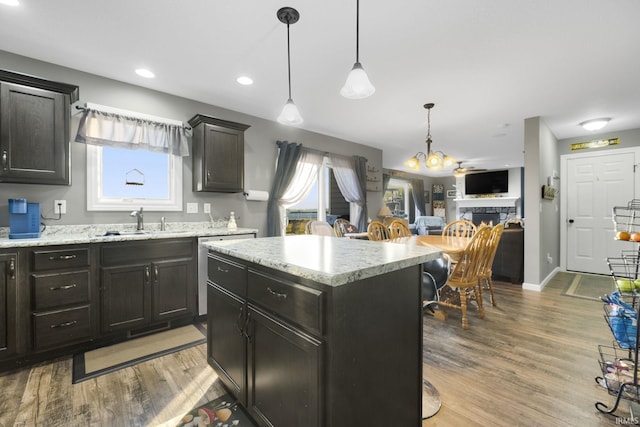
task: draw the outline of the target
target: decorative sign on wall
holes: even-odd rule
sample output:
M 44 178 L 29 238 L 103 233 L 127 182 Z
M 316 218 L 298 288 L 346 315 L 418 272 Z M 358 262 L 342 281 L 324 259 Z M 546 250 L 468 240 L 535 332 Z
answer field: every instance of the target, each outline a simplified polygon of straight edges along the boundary
M 592 141 L 570 144 L 570 150 L 573 151 L 583 149 L 598 148 L 613 145 L 617 145 L 620 143 L 619 138 L 612 138 L 608 139 L 596 140 Z
M 547 185 L 543 185 L 542 188 L 542 198 L 548 200 L 553 200 L 555 197 L 555 192 L 556 192 L 555 188 Z

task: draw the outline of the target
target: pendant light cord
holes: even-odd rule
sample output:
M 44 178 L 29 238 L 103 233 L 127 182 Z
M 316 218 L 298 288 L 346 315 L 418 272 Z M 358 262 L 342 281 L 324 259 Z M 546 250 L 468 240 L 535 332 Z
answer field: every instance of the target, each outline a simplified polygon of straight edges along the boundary
M 290 39 L 289 32 L 290 20 L 288 16 L 287 19 L 287 46 L 288 68 L 288 84 L 289 96 L 289 100 L 291 100 L 291 86 L 290 55 Z
M 357 0 L 357 5 L 356 24 L 356 63 L 359 63 L 359 0 Z

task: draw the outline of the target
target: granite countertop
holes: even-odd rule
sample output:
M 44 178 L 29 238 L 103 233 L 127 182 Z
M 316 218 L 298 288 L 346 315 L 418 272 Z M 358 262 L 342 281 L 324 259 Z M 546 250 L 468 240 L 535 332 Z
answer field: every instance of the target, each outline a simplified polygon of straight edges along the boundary
M 440 249 L 433 247 L 409 245 L 405 244 L 310 235 L 298 235 L 282 237 L 270 237 L 247 240 L 217 241 L 202 244 L 210 250 L 268 267 L 287 273 L 331 286 L 339 286 L 359 280 L 419 264 L 437 258 L 441 255 Z
M 0 233 L 0 249 L 26 247 L 57 245 L 78 244 L 157 239 L 193 237 L 224 236 L 258 233 L 258 229 L 238 227 L 235 231 L 227 229 L 225 220 L 224 224 L 205 222 L 179 223 L 168 223 L 164 232 L 160 230 L 159 224 L 149 224 L 142 232 L 138 232 L 128 224 L 101 224 L 54 226 L 48 226 L 38 238 L 18 239 L 8 239 L 8 229 Z M 106 231 L 118 231 L 120 235 L 105 236 Z

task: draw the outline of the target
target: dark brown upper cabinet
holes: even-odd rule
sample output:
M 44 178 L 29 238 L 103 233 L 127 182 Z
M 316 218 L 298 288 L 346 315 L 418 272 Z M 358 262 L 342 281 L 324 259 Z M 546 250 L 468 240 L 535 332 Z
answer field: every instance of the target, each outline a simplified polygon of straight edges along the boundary
M 223 120 L 208 116 L 197 114 L 188 121 L 193 128 L 192 149 L 193 167 L 193 192 L 219 192 L 236 193 L 244 191 L 244 131 L 250 127 L 249 125 Z
M 70 105 L 78 100 L 80 90 L 77 86 L 45 80 L 40 78 L 8 71 L 0 70 L 0 182 L 39 184 L 70 185 L 70 145 L 69 141 Z

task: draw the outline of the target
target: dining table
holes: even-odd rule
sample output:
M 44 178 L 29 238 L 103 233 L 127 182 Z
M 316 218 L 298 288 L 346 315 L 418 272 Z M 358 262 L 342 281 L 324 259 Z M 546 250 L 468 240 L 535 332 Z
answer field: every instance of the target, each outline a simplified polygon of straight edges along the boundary
M 466 237 L 460 237 L 436 234 L 432 235 L 415 235 L 403 237 L 399 237 L 388 240 L 390 242 L 418 246 L 433 246 L 439 248 L 442 252 L 447 254 L 454 260 L 459 257 L 465 249 L 470 239 Z

